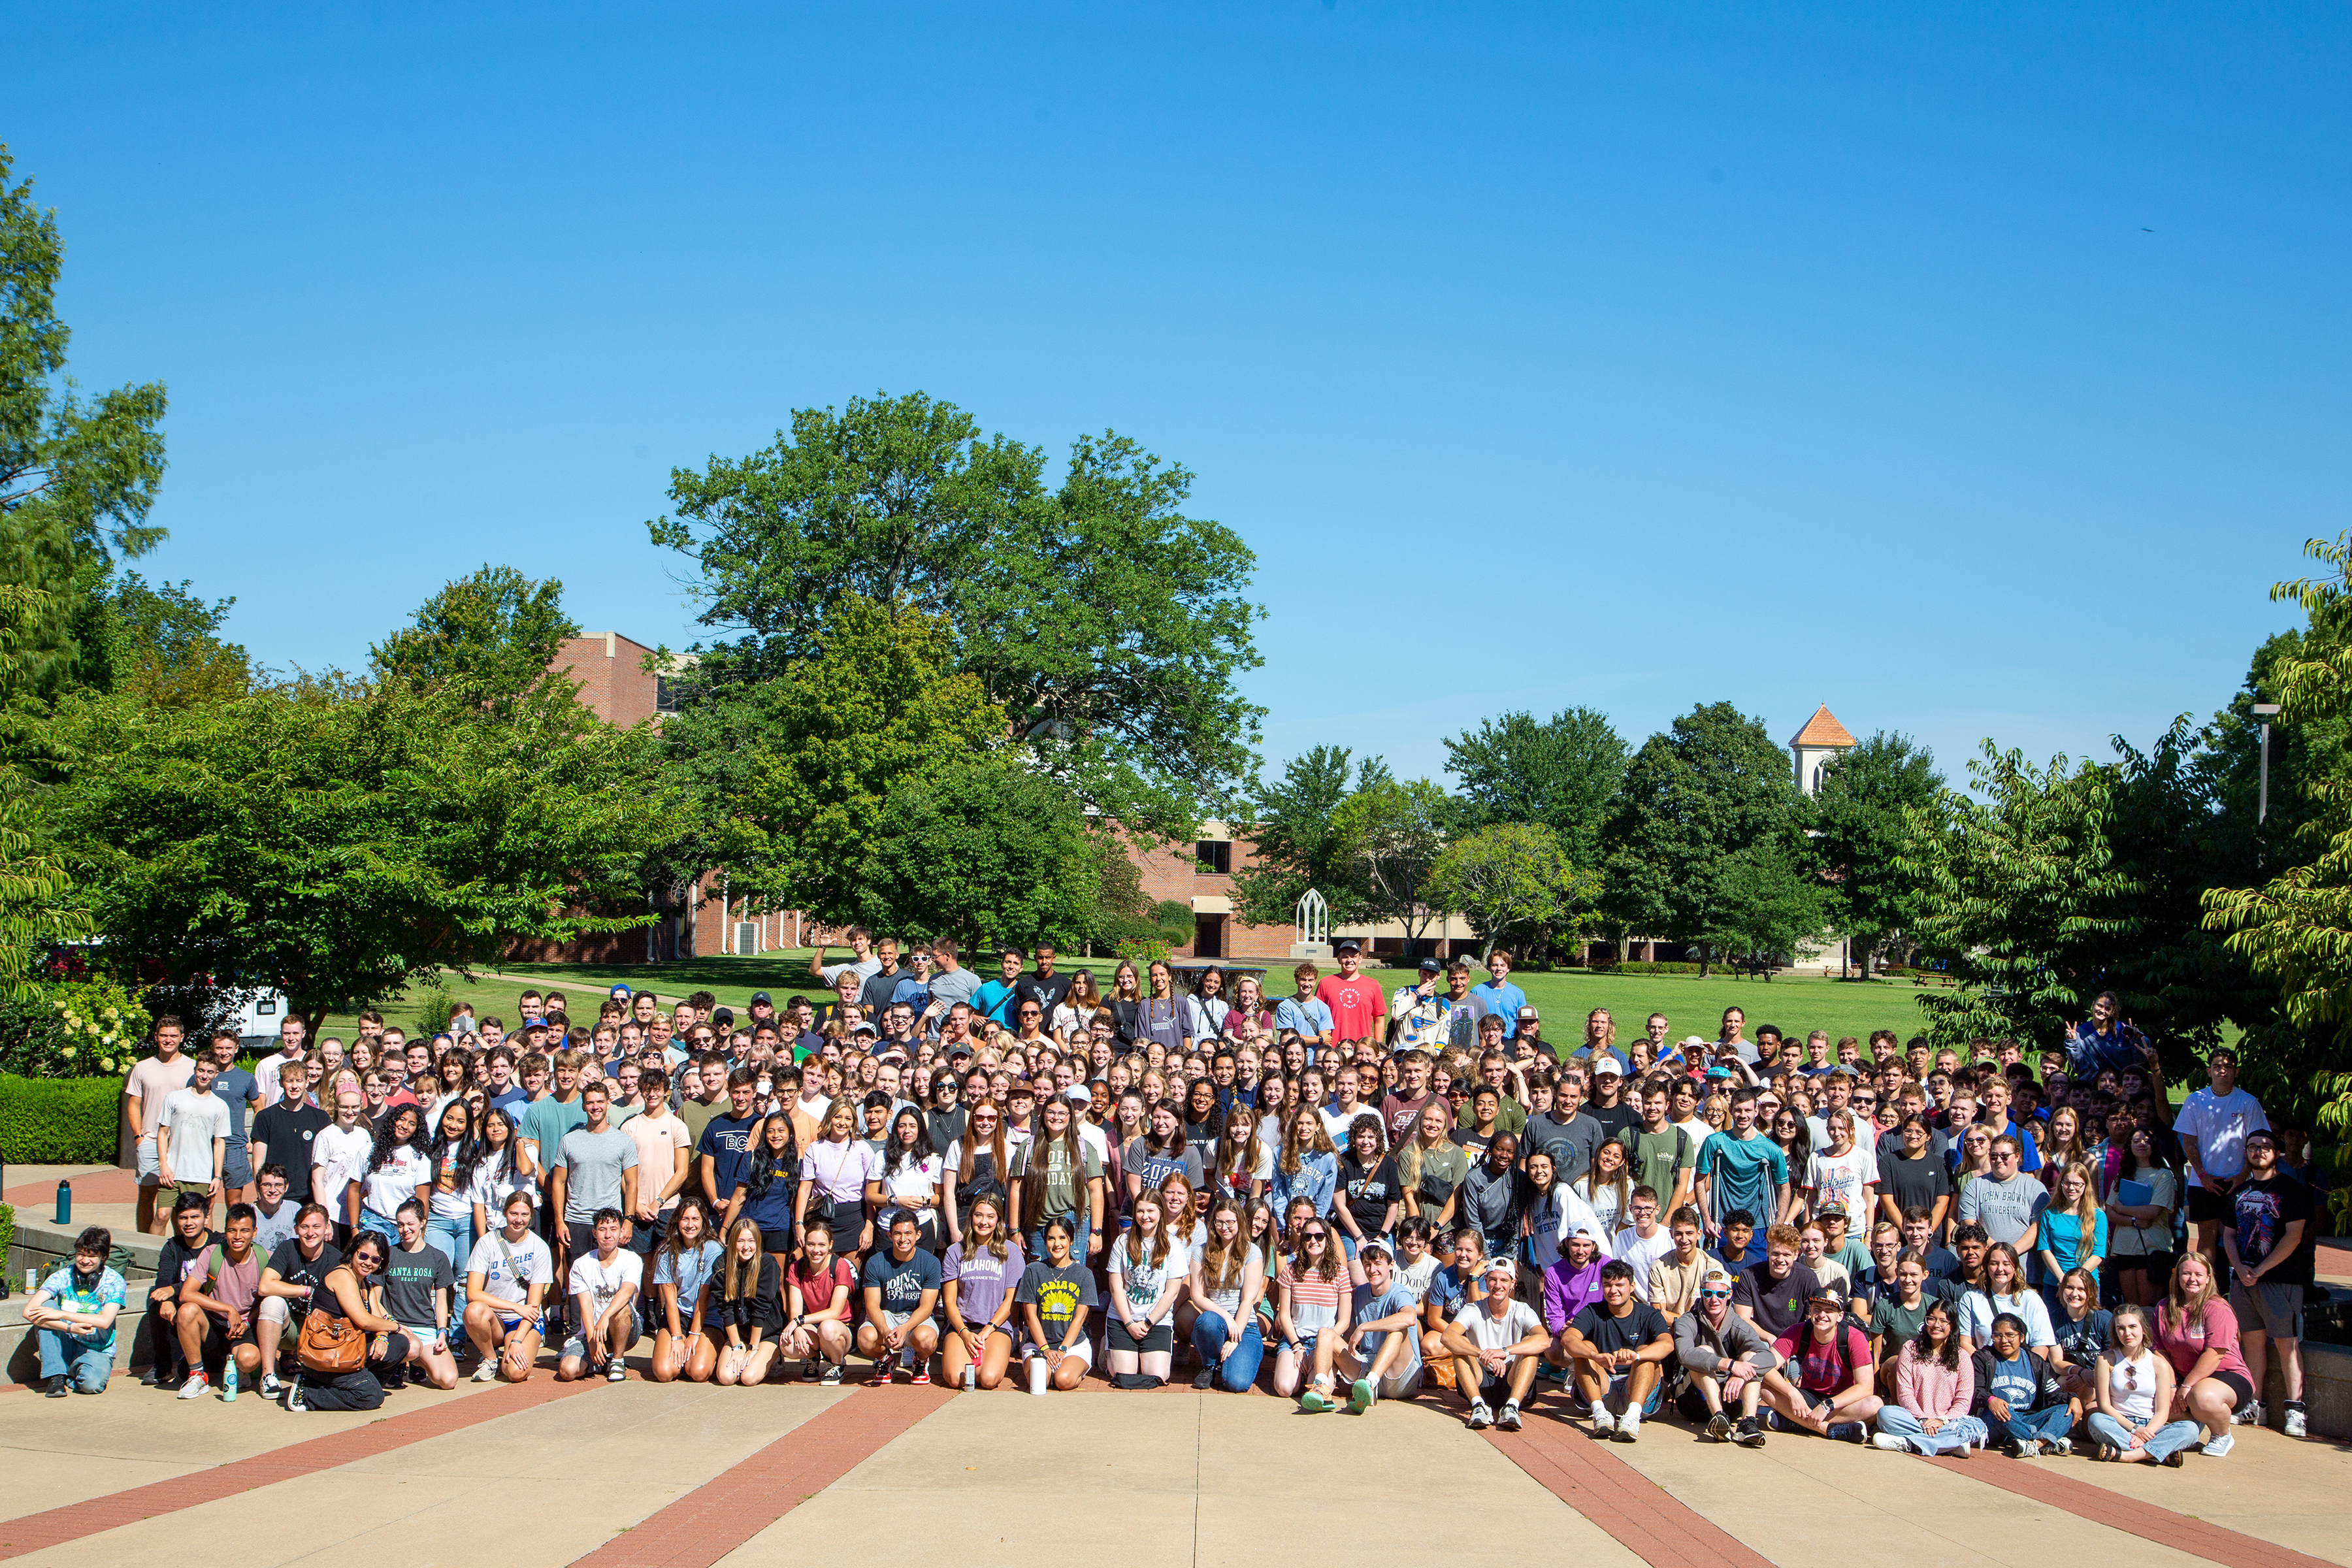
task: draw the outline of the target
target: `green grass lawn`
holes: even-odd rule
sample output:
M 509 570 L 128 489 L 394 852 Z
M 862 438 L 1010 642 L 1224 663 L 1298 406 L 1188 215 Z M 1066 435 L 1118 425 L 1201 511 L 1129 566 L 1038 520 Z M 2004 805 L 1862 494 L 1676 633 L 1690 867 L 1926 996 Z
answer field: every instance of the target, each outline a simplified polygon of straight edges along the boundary
M 1715 1039 L 1723 1008 L 1736 1005 L 1747 1011 L 1750 1035 L 1769 1022 L 1796 1039 L 1813 1028 L 1866 1038 L 1872 1028 L 1889 1027 L 1906 1037 L 1922 1026 L 1918 988 L 1906 981 L 1856 982 L 1785 977 L 1768 982 L 1714 976 L 1520 973 L 1514 976 L 1543 1015 L 1548 1036 L 1573 1043 L 1590 1009 L 1606 1005 L 1615 1016 L 1621 1041 L 1637 1037 L 1651 1010 L 1666 1013 L 1673 1039 L 1695 1034 Z M 817 994 L 823 988 L 807 971 L 808 951 L 748 958 L 720 957 L 653 965 L 508 964 L 479 972 L 469 981 L 450 973 L 444 977 L 451 996 L 471 1002 L 478 1016 L 494 1014 L 513 1024 L 517 994 L 525 987 L 564 990 L 573 1020 L 593 1020 L 597 1001 L 616 982 L 671 998 L 706 988 L 741 1016 L 753 991 L 769 990 L 781 1006 L 791 994 Z M 389 1021 L 412 1029 L 417 1023 L 413 996 L 380 1008 Z M 1065 960 L 1062 968 L 1088 967 L 1107 985 L 1116 960 Z M 1417 979 L 1410 970 L 1375 971 L 1390 991 Z M 1287 963 L 1276 963 L 1269 976 L 1276 994 L 1288 994 Z M 330 1018 L 330 1031 L 348 1039 L 356 1019 L 347 1016 Z

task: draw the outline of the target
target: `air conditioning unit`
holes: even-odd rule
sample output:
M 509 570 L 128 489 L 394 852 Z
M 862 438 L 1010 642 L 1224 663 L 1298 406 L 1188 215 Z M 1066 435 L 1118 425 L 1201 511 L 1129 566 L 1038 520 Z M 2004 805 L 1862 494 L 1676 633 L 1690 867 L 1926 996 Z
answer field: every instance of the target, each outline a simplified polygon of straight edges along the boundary
M 759 930 L 756 922 L 738 921 L 735 927 L 735 942 L 733 952 L 739 955 L 756 955 L 759 951 Z

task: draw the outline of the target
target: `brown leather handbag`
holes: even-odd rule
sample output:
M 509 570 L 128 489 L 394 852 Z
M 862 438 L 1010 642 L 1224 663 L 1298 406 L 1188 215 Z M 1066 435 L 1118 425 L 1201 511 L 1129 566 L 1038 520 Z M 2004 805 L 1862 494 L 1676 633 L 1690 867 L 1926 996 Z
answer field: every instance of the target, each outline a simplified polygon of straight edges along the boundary
M 367 1338 L 347 1317 L 329 1314 L 317 1307 L 318 1287 L 314 1286 L 310 1308 L 303 1318 L 297 1342 L 297 1356 L 304 1369 L 331 1377 L 357 1371 L 364 1363 Z

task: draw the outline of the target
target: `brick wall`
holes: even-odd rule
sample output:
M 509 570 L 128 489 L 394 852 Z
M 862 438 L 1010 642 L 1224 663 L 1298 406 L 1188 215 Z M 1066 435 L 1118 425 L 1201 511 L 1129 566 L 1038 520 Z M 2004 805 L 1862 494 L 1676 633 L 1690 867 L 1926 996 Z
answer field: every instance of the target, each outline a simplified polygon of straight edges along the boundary
M 604 632 L 568 639 L 551 663 L 551 668 L 581 682 L 580 700 L 606 721 L 625 729 L 652 718 L 656 712 L 658 679 L 642 666 L 651 649 L 616 633 Z

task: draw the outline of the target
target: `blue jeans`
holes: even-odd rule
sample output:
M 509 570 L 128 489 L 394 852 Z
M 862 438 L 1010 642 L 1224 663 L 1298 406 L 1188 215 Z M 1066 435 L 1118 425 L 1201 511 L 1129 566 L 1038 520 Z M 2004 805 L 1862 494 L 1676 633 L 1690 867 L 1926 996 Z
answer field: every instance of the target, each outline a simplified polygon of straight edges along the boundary
M 2068 1405 L 2058 1405 L 2032 1412 L 2015 1413 L 2006 1421 L 1988 1415 L 1988 1425 L 1992 1437 L 2012 1441 L 2045 1441 L 2066 1435 L 2073 1423 Z
M 1875 1420 L 1879 1431 L 1903 1437 L 1916 1452 L 1928 1456 L 1953 1451 L 1971 1444 L 1981 1446 L 1987 1442 L 1989 1434 L 1984 1422 L 1974 1416 L 1963 1415 L 1946 1421 L 1933 1436 L 1924 1432 L 1919 1418 L 1904 1407 L 1892 1402 L 1884 1405 Z
M 434 1215 L 427 1218 L 425 1240 L 441 1251 L 449 1263 L 456 1279 L 452 1323 L 461 1321 L 466 1300 L 467 1268 L 474 1238 L 471 1216 L 449 1218 Z
M 110 1342 L 106 1349 L 92 1348 L 88 1342 L 54 1329 L 43 1328 L 37 1331 L 41 1377 L 70 1376 L 72 1386 L 82 1394 L 98 1394 L 106 1389 L 115 1357 Z
M 2180 1420 L 2166 1424 L 2145 1440 L 2144 1446 L 2152 1459 L 2160 1460 L 2198 1442 L 2200 1428 L 2195 1421 Z M 2130 1447 L 2130 1435 L 2120 1423 L 2101 1412 L 2094 1412 L 2088 1417 L 2088 1426 L 2094 1438 L 2121 1449 Z
M 388 1248 L 398 1249 L 399 1237 L 396 1220 L 378 1214 L 362 1206 L 360 1212 L 360 1222 L 353 1237 L 355 1243 L 359 1234 L 375 1234 L 384 1240 Z
M 1218 1386 L 1229 1393 L 1245 1393 L 1255 1383 L 1264 1354 L 1264 1343 L 1255 1314 L 1243 1327 L 1238 1346 L 1228 1358 L 1223 1355 L 1228 1334 L 1228 1322 L 1215 1311 L 1202 1311 L 1197 1316 L 1192 1332 L 1193 1343 L 1205 1367 L 1214 1370 Z

